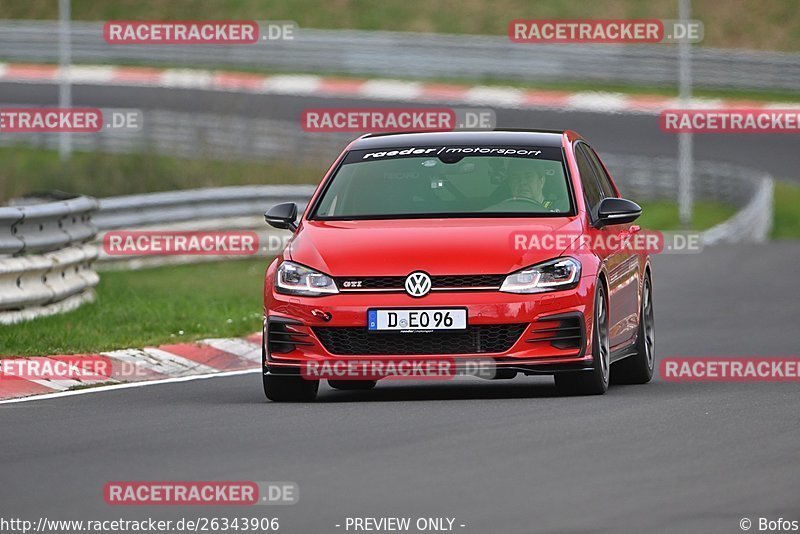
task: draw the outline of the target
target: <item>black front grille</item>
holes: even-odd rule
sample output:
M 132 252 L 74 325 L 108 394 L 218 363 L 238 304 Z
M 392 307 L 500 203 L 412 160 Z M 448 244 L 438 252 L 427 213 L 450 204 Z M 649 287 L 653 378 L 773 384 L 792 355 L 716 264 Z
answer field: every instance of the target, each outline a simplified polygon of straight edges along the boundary
M 546 317 L 539 320 L 534 324 L 534 328 L 529 332 L 536 336 L 525 340 L 529 343 L 534 343 L 547 342 L 552 346 L 559 349 L 579 349 L 583 347 L 584 343 L 584 326 L 582 314 L 565 314 L 554 316 Z
M 507 275 L 440 275 L 438 276 L 431 276 L 432 290 L 456 288 L 464 289 L 477 288 L 499 288 Z M 382 277 L 337 277 L 336 282 L 341 291 L 345 291 L 349 289 L 372 290 L 389 290 L 404 291 L 405 276 L 386 276 Z
M 470 325 L 465 331 L 455 332 L 409 333 L 371 333 L 362 327 L 314 327 L 313 331 L 328 352 L 339 355 L 427 355 L 501 353 L 510 349 L 526 328 L 527 324 L 503 324 L 499 325 Z
M 298 331 L 296 325 L 302 324 L 297 321 L 278 317 L 273 317 L 268 320 L 267 337 L 267 346 L 270 354 L 283 354 L 291 352 L 298 346 L 309 346 L 313 345 L 309 340 L 309 334 Z
M 438 288 L 459 288 L 482 287 L 492 287 L 499 288 L 507 275 L 449 275 L 447 276 L 432 276 L 432 287 L 434 290 Z

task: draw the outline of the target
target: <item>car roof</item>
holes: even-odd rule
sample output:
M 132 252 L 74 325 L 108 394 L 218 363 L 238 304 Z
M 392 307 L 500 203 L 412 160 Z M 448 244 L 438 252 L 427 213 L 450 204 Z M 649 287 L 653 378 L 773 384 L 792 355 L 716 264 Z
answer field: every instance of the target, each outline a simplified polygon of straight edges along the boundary
M 491 145 L 554 147 L 561 147 L 565 131 L 545 130 L 492 130 L 488 131 L 423 132 L 415 133 L 369 134 L 354 141 L 350 147 L 351 150 L 417 146 L 437 146 L 445 144 L 460 145 Z

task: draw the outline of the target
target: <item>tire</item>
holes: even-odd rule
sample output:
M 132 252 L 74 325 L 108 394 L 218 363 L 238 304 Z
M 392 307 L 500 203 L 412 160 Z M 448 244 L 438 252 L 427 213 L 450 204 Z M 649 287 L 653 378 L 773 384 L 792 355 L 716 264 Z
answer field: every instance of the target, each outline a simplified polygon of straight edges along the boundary
M 609 383 L 610 367 L 610 354 L 608 316 L 608 308 L 605 288 L 599 279 L 595 293 L 592 333 L 592 348 L 593 362 L 591 371 L 580 371 L 559 373 L 555 375 L 555 383 L 558 390 L 562 395 L 602 395 L 607 391 Z
M 635 347 L 636 354 L 614 364 L 614 384 L 643 384 L 648 382 L 652 379 L 654 372 L 655 355 L 654 350 L 654 326 L 652 292 L 652 283 L 648 272 L 645 276 L 643 284 L 639 325 Z
M 372 389 L 377 385 L 377 381 L 373 380 L 328 380 L 328 384 L 331 388 L 344 391 L 361 390 L 368 390 Z
M 288 376 L 264 374 L 263 379 L 264 392 L 268 400 L 279 402 L 310 402 L 316 399 L 319 386 L 319 380 L 306 380 L 299 376 Z

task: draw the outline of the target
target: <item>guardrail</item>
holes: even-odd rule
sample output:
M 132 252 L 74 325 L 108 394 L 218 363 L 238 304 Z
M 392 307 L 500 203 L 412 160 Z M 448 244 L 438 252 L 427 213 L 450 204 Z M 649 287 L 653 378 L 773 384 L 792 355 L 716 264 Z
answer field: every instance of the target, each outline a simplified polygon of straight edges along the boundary
M 717 162 L 700 161 L 695 163 L 694 181 L 695 197 L 701 200 L 714 200 L 734 207 L 738 211 L 730 219 L 703 232 L 704 245 L 741 242 L 763 242 L 769 239 L 773 221 L 773 202 L 774 180 L 770 175 L 755 169 Z M 677 160 L 670 158 L 647 158 L 640 156 L 605 155 L 604 159 L 624 195 L 637 200 L 666 199 L 676 199 L 678 187 Z
M 549 82 L 613 83 L 674 86 L 678 70 L 676 45 L 636 45 L 578 44 L 534 45 L 513 43 L 505 36 L 458 35 L 371 31 L 299 29 L 294 40 L 235 46 L 210 45 L 198 46 L 108 45 L 103 39 L 102 22 L 72 22 L 72 58 L 79 63 L 125 63 L 166 64 L 173 66 L 237 66 L 287 72 L 318 72 L 418 79 L 431 78 Z M 800 54 L 719 49 L 695 46 L 693 50 L 693 79 L 697 87 L 716 88 L 795 90 L 800 84 Z M 57 21 L 2 20 L 0 24 L 0 59 L 54 63 L 58 61 L 58 40 Z
M 87 242 L 96 236 L 97 231 L 90 216 L 98 207 L 97 200 L 87 197 L 78 197 L 69 200 L 22 206 L 0 207 L 0 324 L 9 324 L 71 309 L 94 298 L 93 288 L 100 280 L 92 266 L 98 255 L 96 248 Z

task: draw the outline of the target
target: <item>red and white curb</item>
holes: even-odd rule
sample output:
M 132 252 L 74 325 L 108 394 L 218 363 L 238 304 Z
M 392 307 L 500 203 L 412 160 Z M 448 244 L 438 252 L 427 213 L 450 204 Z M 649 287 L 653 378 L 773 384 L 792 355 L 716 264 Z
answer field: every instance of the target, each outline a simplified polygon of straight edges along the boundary
M 572 92 L 549 90 L 529 90 L 514 87 L 428 83 L 388 79 L 366 79 L 325 77 L 313 75 L 268 75 L 216 70 L 82 65 L 65 69 L 65 77 L 75 84 L 118 86 L 139 86 L 224 91 L 263 94 L 315 96 L 473 105 L 517 109 L 539 109 L 631 114 L 657 114 L 664 110 L 682 107 L 677 99 L 659 96 L 589 91 Z M 0 82 L 31 83 L 57 83 L 61 77 L 59 66 L 31 64 L 0 63 Z M 756 109 L 792 109 L 800 107 L 799 103 L 784 103 L 756 101 L 694 98 L 691 104 L 692 108 L 715 109 L 734 107 Z
M 80 379 L 68 378 L 37 378 L 25 375 L 20 376 L 4 371 L 0 375 L 0 404 L 34 398 L 41 398 L 66 393 L 79 393 L 92 391 L 92 389 L 75 389 L 100 385 L 112 387 L 122 387 L 137 383 L 175 381 L 258 372 L 261 368 L 261 334 L 257 333 L 243 338 L 229 338 L 207 339 L 192 343 L 173 344 L 139 349 L 126 349 L 83 355 L 37 357 L 23 358 L 30 362 L 36 362 L 43 367 L 61 361 L 75 362 L 81 358 L 101 358 L 111 372 L 100 376 L 90 376 L 82 375 Z M 8 362 L 17 358 L 0 360 L 0 366 Z M 11 370 L 17 366 L 6 366 Z

